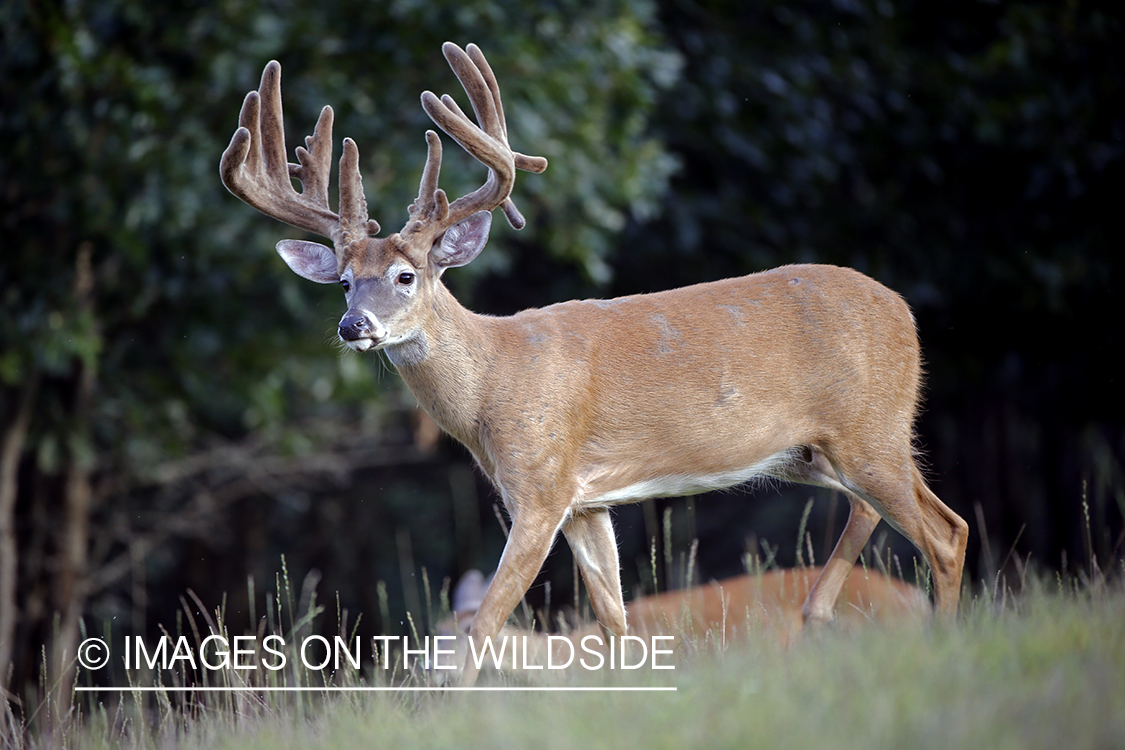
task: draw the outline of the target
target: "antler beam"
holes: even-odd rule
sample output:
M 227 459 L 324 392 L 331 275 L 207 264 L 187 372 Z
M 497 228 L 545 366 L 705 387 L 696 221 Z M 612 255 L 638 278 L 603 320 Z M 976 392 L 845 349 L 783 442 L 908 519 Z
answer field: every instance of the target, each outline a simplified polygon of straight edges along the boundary
M 423 108 L 434 122 L 472 156 L 489 168 L 489 177 L 483 186 L 453 202 L 441 224 L 448 227 L 475 212 L 501 207 L 513 228 L 522 229 L 526 222 L 510 198 L 516 169 L 537 173 L 543 172 L 547 166 L 546 158 L 529 156 L 513 151 L 509 144 L 499 87 L 496 79 L 481 50 L 473 43 L 464 50 L 449 41 L 443 46 L 443 53 L 467 94 L 479 124 L 474 124 L 450 96 L 444 95 L 440 99 L 430 91 L 423 92 L 421 99 Z M 434 139 L 426 135 L 430 146 L 425 173 L 419 196 L 419 210 L 424 203 L 432 207 L 445 199 L 437 197 L 436 179 L 441 157 L 440 145 L 435 150 Z M 424 195 L 433 185 L 433 204 Z

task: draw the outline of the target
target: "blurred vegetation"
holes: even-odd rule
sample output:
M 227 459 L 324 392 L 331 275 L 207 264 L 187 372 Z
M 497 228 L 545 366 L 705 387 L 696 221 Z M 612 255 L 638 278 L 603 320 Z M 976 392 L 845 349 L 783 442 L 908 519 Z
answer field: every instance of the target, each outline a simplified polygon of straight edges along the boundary
M 324 103 L 337 109 L 336 134 L 357 140 L 371 213 L 391 232 L 418 188 L 428 122 L 417 101 L 423 88 L 464 98 L 438 50 L 443 40 L 480 43 L 501 80 L 513 147 L 551 160 L 545 175 L 520 174 L 514 194 L 530 225 L 519 235 L 498 222 L 488 252 L 448 278 L 462 300 L 482 312 L 504 313 L 573 296 L 647 291 L 813 259 L 854 266 L 901 291 L 914 306 L 931 376 L 919 436 L 939 494 L 973 525 L 970 572 L 992 574 L 1010 553 L 1060 567 L 1119 556 L 1125 495 L 1125 407 L 1112 357 L 1124 344 L 1113 294 L 1122 281 L 1122 236 L 1115 214 L 1125 148 L 1121 12 L 1115 4 L 1049 0 L 931 3 L 854 0 L 780 2 L 425 0 L 170 4 L 17 0 L 0 5 L 0 441 L 0 669 L 19 698 L 49 643 L 55 677 L 65 677 L 80 615 L 143 631 L 175 617 L 178 596 L 190 585 L 210 604 L 254 574 L 266 581 L 283 551 L 295 569 L 324 571 L 326 587 L 380 628 L 394 628 L 422 566 L 429 566 L 433 590 L 471 565 L 494 565 L 500 541 L 488 494 L 456 446 L 430 447 L 392 370 L 375 359 L 335 353 L 330 336 L 342 307 L 338 290 L 307 284 L 283 268 L 270 248 L 295 231 L 260 216 L 227 193 L 217 176 L 217 160 L 235 127 L 240 102 L 270 58 L 281 61 L 289 146 L 309 132 Z M 796 529 L 802 502 L 747 502 L 739 495 L 690 507 L 704 575 L 730 573 L 751 530 Z M 646 555 L 667 503 L 623 512 L 623 558 Z M 483 169 L 448 148 L 442 186 L 454 195 L 482 181 Z M 391 605 L 376 595 L 375 580 L 387 580 Z

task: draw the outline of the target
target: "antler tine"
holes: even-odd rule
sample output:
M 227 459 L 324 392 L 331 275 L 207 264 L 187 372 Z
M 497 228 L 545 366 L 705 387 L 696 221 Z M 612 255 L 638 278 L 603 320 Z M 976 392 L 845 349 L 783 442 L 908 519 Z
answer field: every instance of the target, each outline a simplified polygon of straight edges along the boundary
M 350 231 L 379 232 L 377 223 L 367 219 L 358 170 L 358 152 L 350 159 L 346 141 L 344 157 L 341 161 L 342 195 L 347 184 L 352 196 L 358 188 L 360 194 L 358 201 L 353 198 L 343 206 L 344 221 L 328 207 L 329 174 L 331 169 L 333 110 L 326 106 L 322 110 L 313 133 L 305 139 L 306 146 L 295 149 L 299 164 L 288 163 L 286 157 L 279 63 L 271 61 L 264 68 L 259 90 L 247 93 L 240 113 L 239 125 L 221 159 L 220 170 L 222 181 L 234 195 L 265 214 L 296 227 L 330 238 L 337 244 Z M 302 183 L 302 192 L 298 193 L 293 187 L 292 177 Z
M 419 188 L 418 197 L 408 209 L 410 216 L 416 222 L 412 225 L 413 231 L 420 231 L 428 220 L 442 225 L 448 217 L 449 205 L 447 195 L 438 186 L 442 155 L 441 140 L 433 130 L 426 130 L 427 158 Z
M 368 219 L 368 211 L 358 164 L 359 157 L 357 144 L 350 138 L 345 138 L 343 144 L 343 154 L 340 161 L 340 237 L 336 241 L 344 244 L 365 237 L 369 234 L 378 234 L 380 227 L 376 221 Z
M 479 125 L 473 123 L 449 96 L 438 97 L 427 91 L 422 94 L 422 106 L 434 122 L 470 154 L 489 168 L 489 175 L 484 185 L 472 193 L 453 202 L 444 223 L 450 225 L 477 211 L 501 207 L 513 228 L 521 229 L 526 223 L 510 198 L 516 169 L 541 173 L 548 164 L 543 157 L 531 157 L 512 151 L 509 145 L 499 88 L 495 77 L 483 54 L 476 45 L 468 45 L 468 53 L 449 41 L 443 45 L 443 53 L 467 93 Z
M 334 113 L 330 106 L 325 106 L 322 110 L 312 135 L 305 137 L 305 146 L 299 146 L 295 149 L 299 164 L 287 164 L 290 177 L 297 179 L 302 183 L 303 194 L 326 208 L 328 204 L 328 192 L 332 145 L 331 137 Z M 283 152 L 280 157 L 284 159 Z
M 500 142 L 506 144 L 507 138 L 498 84 L 480 49 L 474 44 L 468 45 L 467 51 L 448 41 L 443 46 L 443 53 L 468 96 L 480 129 L 485 133 Z M 466 116 L 458 108 L 457 113 L 462 117 Z
M 507 132 L 505 118 L 497 80 L 483 53 L 476 44 L 470 43 L 465 50 L 466 55 L 473 64 L 491 96 L 492 105 L 490 109 L 490 115 L 494 118 L 494 122 L 488 123 L 481 119 L 481 113 L 477 111 L 474 102 L 474 110 L 483 129 L 495 137 L 499 136 L 507 144 Z M 495 128 L 495 132 L 490 128 Z

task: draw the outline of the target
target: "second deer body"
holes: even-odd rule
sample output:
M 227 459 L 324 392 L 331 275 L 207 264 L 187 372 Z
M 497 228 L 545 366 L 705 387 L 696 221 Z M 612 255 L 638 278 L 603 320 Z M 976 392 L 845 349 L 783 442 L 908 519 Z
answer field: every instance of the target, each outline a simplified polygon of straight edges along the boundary
M 712 646 L 722 648 L 749 638 L 786 648 L 798 634 L 802 623 L 801 604 L 823 569 L 813 568 L 776 569 L 709 582 L 702 585 L 635 598 L 626 604 L 630 634 L 645 639 L 661 635 L 662 644 L 678 654 Z M 836 626 L 848 627 L 877 622 L 898 625 L 920 622 L 930 614 L 929 598 L 917 587 L 871 569 L 855 567 L 840 591 Z M 599 626 L 582 623 L 560 629 L 561 636 L 505 625 L 501 632 L 499 649 L 503 649 L 502 669 L 512 670 L 566 664 L 569 656 L 605 652 L 608 646 Z M 437 679 L 469 662 L 470 649 L 465 639 L 486 591 L 487 581 L 479 571 L 468 571 L 453 589 L 451 615 L 434 628 L 440 637 L 454 637 L 455 664 L 436 651 L 433 673 Z
M 466 446 L 499 491 L 512 520 L 509 540 L 473 624 L 471 638 L 495 636 L 534 579 L 560 531 L 574 551 L 598 621 L 609 634 L 625 635 L 627 625 L 609 507 L 646 498 L 693 493 L 770 477 L 843 491 L 852 505 L 845 531 L 802 608 L 806 620 L 828 621 L 846 576 L 881 516 L 918 546 L 931 567 L 937 608 L 950 613 L 956 610 L 968 526 L 928 489 L 913 459 L 912 434 L 920 387 L 920 352 L 913 319 L 902 297 L 859 272 L 827 265 L 798 265 L 674 290 L 610 300 L 570 301 L 505 317 L 478 316 L 460 305 L 440 280 L 444 270 L 470 262 L 485 247 L 493 208 L 502 208 L 514 227 L 524 223 L 509 197 L 516 169 L 543 171 L 546 161 L 511 151 L 495 79 L 478 49 L 447 44 L 444 52 L 469 94 L 480 128 L 449 99 L 423 94 L 423 105 L 436 123 L 490 169 L 482 188 L 451 204 L 437 185 L 442 150 L 436 133 L 427 133 L 429 159 L 405 228 L 383 239 L 366 214 L 354 142 L 345 139 L 339 215 L 327 209 L 327 166 L 331 151 L 331 110 L 327 107 L 297 164 L 286 164 L 278 67 L 268 65 L 259 91 L 248 95 L 237 132 L 223 158 L 222 177 L 232 192 L 272 216 L 333 239 L 334 248 L 304 241 L 283 241 L 277 249 L 295 272 L 317 282 L 343 284 L 349 308 L 339 325 L 340 338 L 356 351 L 383 350 L 433 421 Z M 304 192 L 294 192 L 290 177 L 302 179 Z M 471 685 L 477 674 L 467 668 L 462 679 Z

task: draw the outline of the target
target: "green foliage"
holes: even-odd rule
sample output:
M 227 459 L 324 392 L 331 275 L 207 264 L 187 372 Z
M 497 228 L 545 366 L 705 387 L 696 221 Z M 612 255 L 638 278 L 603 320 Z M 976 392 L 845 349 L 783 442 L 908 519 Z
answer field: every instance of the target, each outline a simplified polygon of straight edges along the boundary
M 684 167 L 657 231 L 643 230 L 648 260 L 655 254 L 700 254 L 700 276 L 715 276 L 815 258 L 857 267 L 887 281 L 918 306 L 939 307 L 985 286 L 1025 310 L 1047 304 L 1053 312 L 1069 311 L 1090 292 L 1102 293 L 1116 230 L 1097 213 L 1107 207 L 1113 174 L 1120 175 L 1123 152 L 1119 99 L 1124 70 L 1112 39 L 1121 35 L 1120 17 L 1091 2 L 968 3 L 952 8 L 927 3 L 849 2 L 667 4 L 663 21 L 672 41 L 684 53 L 686 70 L 659 119 Z
M 423 88 L 462 94 L 440 53 L 441 41 L 479 42 L 501 77 L 514 145 L 552 160 L 547 176 L 523 175 L 515 194 L 532 226 L 526 240 L 596 276 L 605 274 L 603 257 L 627 214 L 650 208 L 669 171 L 668 158 L 645 131 L 659 88 L 675 80 L 677 58 L 656 46 L 651 4 L 641 1 L 599 3 L 401 2 L 147 4 L 130 0 L 93 3 L 6 3 L 0 13 L 4 37 L 0 137 L 7 147 L 0 180 L 4 204 L 0 384 L 11 395 L 35 372 L 66 381 L 80 368 L 97 374 L 98 394 L 90 424 L 98 450 L 124 454 L 143 467 L 164 454 L 178 455 L 214 435 L 236 437 L 250 430 L 278 430 L 303 414 L 346 416 L 379 391 L 368 365 L 334 355 L 324 344 L 340 305 L 339 290 L 315 288 L 289 274 L 269 248 L 295 231 L 266 219 L 229 195 L 218 180 L 217 160 L 235 126 L 240 101 L 270 57 L 283 62 L 289 145 L 299 143 L 326 102 L 337 108 L 336 139 L 348 134 L 359 142 L 372 215 L 394 232 L 418 186 L 428 122 L 417 101 Z M 62 442 L 69 430 L 66 387 L 43 389 L 33 441 Z M 443 186 L 452 194 L 467 192 L 484 180 L 484 168 L 448 148 Z M 498 230 L 480 270 L 502 265 L 513 233 Z

